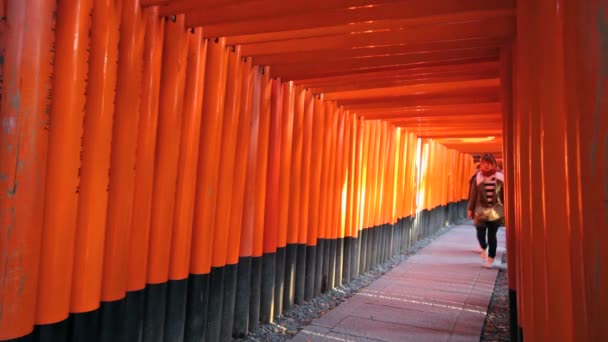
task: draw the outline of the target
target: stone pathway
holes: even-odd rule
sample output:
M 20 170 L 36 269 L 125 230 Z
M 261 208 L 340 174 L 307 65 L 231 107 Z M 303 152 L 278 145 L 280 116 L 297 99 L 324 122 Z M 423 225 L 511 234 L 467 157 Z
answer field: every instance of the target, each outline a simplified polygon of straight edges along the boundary
M 314 321 L 291 340 L 294 341 L 479 341 L 482 328 L 495 283 L 500 263 L 505 246 L 505 229 L 500 229 L 498 235 L 499 244 L 494 269 L 482 268 L 473 226 L 462 225 L 453 228 L 414 255 L 332 310 Z

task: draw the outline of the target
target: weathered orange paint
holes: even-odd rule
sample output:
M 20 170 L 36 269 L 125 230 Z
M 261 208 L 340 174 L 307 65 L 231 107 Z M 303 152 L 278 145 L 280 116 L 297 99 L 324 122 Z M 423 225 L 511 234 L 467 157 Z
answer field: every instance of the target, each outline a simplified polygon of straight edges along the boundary
M 78 202 L 77 227 L 76 231 L 70 312 L 78 313 L 91 311 L 99 307 L 101 293 L 102 269 L 108 196 L 107 190 L 109 179 L 112 131 L 114 109 L 115 89 L 117 74 L 118 44 L 121 7 L 114 1 L 94 1 L 92 13 L 91 45 L 89 59 L 87 94 L 83 131 Z
M 233 176 L 235 160 L 237 156 L 237 132 L 239 124 L 242 83 L 242 70 L 243 64 L 241 60 L 240 49 L 236 47 L 228 47 L 229 55 L 227 74 L 227 81 L 225 93 L 225 103 L 223 113 L 223 124 L 221 136 L 221 146 L 218 181 L 218 190 L 214 201 L 215 209 L 215 218 L 213 226 L 212 267 L 222 267 L 226 264 L 229 242 L 229 227 L 230 221 L 234 180 Z M 231 241 L 235 244 L 234 248 L 238 250 L 238 242 Z
M 55 37 L 53 29 L 55 5 L 53 1 L 33 1 L 5 0 L 0 2 L 0 16 L 4 18 L 0 23 L 0 54 L 3 58 L 0 68 L 0 122 L 4 123 L 0 135 L 0 226 L 3 232 L 0 236 L 0 249 L 2 253 L 0 260 L 0 284 L 0 306 L 3 312 L 0 322 L 0 340 L 20 337 L 32 332 L 36 314 L 36 297 L 39 279 L 39 268 L 43 219 L 44 194 L 47 162 L 48 134 L 45 128 L 49 121 L 49 109 L 51 105 L 47 96 L 53 84 L 51 77 L 54 68 L 47 62 L 52 58 L 51 50 Z
M 258 184 L 257 177 L 259 144 L 261 131 L 261 107 L 260 109 L 262 90 L 262 76 L 260 67 L 253 67 L 252 73 L 253 73 L 251 101 L 251 127 L 248 154 L 247 157 L 247 170 L 245 188 L 245 194 L 243 207 L 242 228 L 240 248 L 240 256 L 245 257 L 249 257 L 253 255 L 254 247 L 256 210 L 258 206 L 256 200 L 258 195 L 257 184 Z
M 218 178 L 222 128 L 226 86 L 226 76 L 228 65 L 228 55 L 226 49 L 225 40 L 220 38 L 207 43 L 207 60 L 205 64 L 205 81 L 203 98 L 207 99 L 203 103 L 201 130 L 194 210 L 194 219 L 192 229 L 192 240 L 190 260 L 190 273 L 197 274 L 208 274 L 211 270 L 213 231 L 213 224 L 215 216 L 215 201 L 218 189 Z
M 45 324 L 59 322 L 67 318 L 69 310 L 74 257 L 74 244 L 76 229 L 82 127 L 85 105 L 86 80 L 89 39 L 88 33 L 91 25 L 90 13 L 93 5 L 91 0 L 61 2 L 57 8 L 55 70 L 74 70 L 70 73 L 55 72 L 53 80 L 53 99 L 49 124 L 47 178 L 44 200 L 43 222 L 36 315 L 36 324 Z
M 334 207 L 332 215 L 331 238 L 336 239 L 344 237 L 344 227 L 346 199 L 346 187 L 347 173 L 345 155 L 345 148 L 346 120 L 346 113 L 340 108 L 338 108 L 338 126 L 337 135 L 336 158 L 336 172 L 334 184 L 335 190 L 333 202 L 334 203 Z
M 329 183 L 331 191 L 328 204 L 329 204 L 327 215 L 327 229 L 326 234 L 328 239 L 333 238 L 334 231 L 338 226 L 335 221 L 337 213 L 339 215 L 340 199 L 339 195 L 340 191 L 337 178 L 340 172 L 339 157 L 338 158 L 340 139 L 340 131 L 341 113 L 337 107 L 336 102 L 331 102 L 331 109 L 334 114 L 333 125 L 332 150 L 330 160 L 332 171 L 331 169 Z
M 390 138 L 389 161 L 387 168 L 388 176 L 386 182 L 387 192 L 385 196 L 386 205 L 385 214 L 385 219 L 387 223 L 392 224 L 396 223 L 396 219 L 395 208 L 397 204 L 397 190 L 396 190 L 399 177 L 399 167 L 398 169 L 400 146 L 400 133 L 397 128 L 390 126 Z
M 222 131 L 221 127 L 223 123 L 228 55 L 224 39 L 219 38 L 208 42 L 205 78 L 200 140 L 194 215 L 190 263 L 190 274 L 207 274 L 211 271 L 213 231 L 213 223 L 215 219 L 215 202 L 218 191 L 218 180 Z
M 278 215 L 278 225 L 277 248 L 284 248 L 287 243 L 288 230 L 293 228 L 288 225 L 288 216 L 290 209 L 290 183 L 293 182 L 292 175 L 292 158 L 294 134 L 295 92 L 293 82 L 287 82 L 282 84 L 281 141 L 279 184 L 279 191 L 278 202 L 279 206 Z
M 405 216 L 402 213 L 404 194 L 403 188 L 405 169 L 405 138 L 404 129 L 397 127 L 395 130 L 395 145 L 394 168 L 394 179 L 391 185 L 393 190 L 393 197 L 392 195 L 393 204 L 390 213 L 394 224 L 399 219 Z
M 129 265 L 128 261 L 132 222 L 135 177 L 136 149 L 138 123 L 143 72 L 142 65 L 144 49 L 144 32 L 145 26 L 139 0 L 131 0 L 123 4 L 120 29 L 118 71 L 114 117 L 110 173 L 109 196 L 105 241 L 102 288 L 102 301 L 114 301 L 124 298 L 127 289 Z
M 242 58 L 241 75 L 241 102 L 239 108 L 239 122 L 237 134 L 237 144 L 239 151 L 235 160 L 233 180 L 234 179 L 229 229 L 226 264 L 231 265 L 238 264 L 241 247 L 240 249 L 241 242 L 251 244 L 251 238 L 245 241 L 242 239 L 245 228 L 249 232 L 251 226 L 246 227 L 242 224 L 243 220 L 243 211 L 248 168 L 252 126 L 252 112 L 253 80 L 258 69 L 252 68 L 251 62 L 250 58 Z
M 385 154 L 383 153 L 385 140 L 386 136 L 383 122 L 378 120 L 374 122 L 375 126 L 375 138 L 371 147 L 373 150 L 373 158 L 370 166 L 373 171 L 371 182 L 370 211 L 368 227 L 373 227 L 380 224 L 379 219 L 380 209 L 382 204 L 380 198 L 381 198 L 382 188 L 381 184 L 383 177 L 383 159 Z
M 384 168 L 385 172 L 383 202 L 383 216 L 382 223 L 391 224 L 393 223 L 392 216 L 393 198 L 395 171 L 395 155 L 396 151 L 395 140 L 395 132 L 396 128 L 387 122 L 387 149 L 388 153 L 386 157 L 385 167 Z
M 313 121 L 310 173 L 310 192 L 308 209 L 307 242 L 307 246 L 316 246 L 319 230 L 320 218 L 319 211 L 319 207 L 321 188 L 321 183 L 323 151 L 323 145 L 326 128 L 325 121 L 325 109 L 323 103 L 316 95 L 311 106 L 313 111 Z
M 356 207 L 357 173 L 356 175 L 357 155 L 357 143 L 358 133 L 357 120 L 356 116 L 348 112 L 345 112 L 346 117 L 345 122 L 346 127 L 345 142 L 345 151 L 344 159 L 346 170 L 347 181 L 346 186 L 347 195 L 346 202 L 344 228 L 344 237 L 353 237 L 356 229 L 356 218 L 357 212 Z
M 256 195 L 255 199 L 256 205 L 254 219 L 253 252 L 253 257 L 259 257 L 263 255 L 264 249 L 264 244 L 266 195 L 267 170 L 268 166 L 268 155 L 271 107 L 271 101 L 272 81 L 269 76 L 269 68 L 262 69 L 264 73 L 262 78 L 261 95 L 259 133 L 255 191 Z
M 409 197 L 410 191 L 409 192 L 410 182 L 410 167 L 413 162 L 413 159 L 410 151 L 411 149 L 411 141 L 409 132 L 406 129 L 400 128 L 401 129 L 403 144 L 403 150 L 401 154 L 402 160 L 401 166 L 403 174 L 400 183 L 399 188 L 402 195 L 401 203 L 400 208 L 400 217 L 407 217 L 410 215 L 410 211 L 409 207 L 410 203 Z
M 372 130 L 372 125 L 370 121 L 362 120 L 361 123 L 362 127 L 361 152 L 361 159 L 360 170 L 361 174 L 359 187 L 360 191 L 359 206 L 360 209 L 359 222 L 358 226 L 359 230 L 368 229 L 369 206 L 369 200 L 371 192 L 370 187 L 370 179 L 371 179 L 369 166 L 370 154 L 370 145 Z
M 183 110 L 188 51 L 188 34 L 184 26 L 184 15 L 179 15 L 174 22 L 170 21 L 165 26 L 165 38 L 163 48 L 163 66 L 161 72 L 161 89 L 160 93 L 156 153 L 154 168 L 153 193 L 151 210 L 150 234 L 147 279 L 147 284 L 160 284 L 168 281 L 171 255 L 171 247 L 174 242 L 182 248 L 187 248 L 183 245 L 190 240 L 181 240 L 179 231 L 173 234 L 176 199 L 178 167 L 180 155 L 180 143 L 182 132 Z M 183 273 L 184 269 L 176 271 Z M 176 238 L 173 242 L 171 237 Z
M 363 207 L 362 209 L 363 195 L 361 186 L 363 183 L 363 159 L 364 153 L 363 146 L 363 142 L 365 135 L 365 130 L 364 121 L 354 114 L 354 122 L 356 134 L 353 149 L 354 147 L 354 176 L 353 189 L 354 193 L 353 204 L 353 220 L 352 237 L 359 237 L 359 231 L 361 231 Z
M 409 201 L 408 210 L 409 214 L 412 218 L 416 216 L 417 203 L 416 202 L 417 191 L 415 190 L 419 187 L 418 176 L 418 168 L 416 164 L 416 161 L 418 158 L 417 154 L 419 142 L 416 136 L 411 132 L 409 132 L 410 143 L 408 143 L 409 149 L 408 154 L 412 157 L 408 157 L 410 161 L 409 166 L 409 177 L 408 181 L 410 185 L 405 187 L 408 192 L 408 203 Z
M 183 108 L 181 122 L 181 127 L 175 130 L 181 130 L 181 136 L 179 146 L 179 158 L 177 162 L 177 181 L 175 189 L 175 209 L 173 213 L 169 271 L 169 280 L 180 280 L 188 277 L 189 271 L 192 230 L 197 173 L 197 168 L 200 145 L 201 115 L 203 100 L 206 58 L 208 41 L 203 39 L 201 27 L 187 34 L 187 62 L 185 84 L 183 92 Z M 186 50 L 186 45 L 181 47 Z
M 298 244 L 303 211 L 302 197 L 303 198 L 302 192 L 306 191 L 303 168 L 305 164 L 304 159 L 305 112 L 305 107 L 306 91 L 300 87 L 295 87 L 294 92 L 294 101 L 293 128 L 292 132 L 293 136 L 293 145 L 291 159 L 291 170 L 289 186 L 289 205 L 286 226 L 286 244 Z
M 140 107 L 140 118 L 137 131 L 137 145 L 135 165 L 135 182 L 133 198 L 133 208 L 131 224 L 131 235 L 128 252 L 128 278 L 127 291 L 133 291 L 142 290 L 146 285 L 150 225 L 156 143 L 158 119 L 162 55 L 165 21 L 158 17 L 157 7 L 150 7 L 143 10 L 146 32 L 144 40 L 142 91 Z
M 331 202 L 333 195 L 332 182 L 333 184 L 332 171 L 336 169 L 333 164 L 332 153 L 334 150 L 334 139 L 337 120 L 331 103 L 324 100 L 321 104 L 324 108 L 324 116 L 325 128 L 322 142 L 323 146 L 322 152 L 321 171 L 321 177 L 319 197 L 319 201 L 318 238 L 324 239 L 328 238 L 327 234 L 329 225 L 328 218 L 331 207 Z
M 302 151 L 302 190 L 300 198 L 301 209 L 298 233 L 298 244 L 307 244 L 309 228 L 311 224 L 311 218 L 309 208 L 311 203 L 310 199 L 312 192 L 312 179 L 313 169 L 312 165 L 313 155 L 313 143 L 314 105 L 313 94 L 309 91 L 305 89 L 304 100 L 303 139 L 304 139 Z
M 281 137 L 283 100 L 281 82 L 279 79 L 272 79 L 270 86 L 270 117 L 269 130 L 267 171 L 266 182 L 266 201 L 264 215 L 264 225 L 263 248 L 263 253 L 275 253 L 277 246 L 277 242 L 279 230 L 279 183 L 281 160 Z
M 388 123 L 384 121 L 385 122 L 379 122 L 380 126 L 380 140 L 377 148 L 377 158 L 378 162 L 376 164 L 377 168 L 377 172 L 375 186 L 376 190 L 375 199 L 375 212 L 373 222 L 374 225 L 380 225 L 384 223 L 383 210 L 384 212 L 385 202 L 383 201 L 386 189 L 385 187 L 387 154 L 388 130 Z
M 374 149 L 374 157 L 372 166 L 374 171 L 374 176 L 372 182 L 372 187 L 373 191 L 371 207 L 370 227 L 380 225 L 382 203 L 381 199 L 382 195 L 383 187 L 382 183 L 384 178 L 384 166 L 385 154 L 384 152 L 386 140 L 385 122 L 376 119 L 376 139 L 372 148 Z

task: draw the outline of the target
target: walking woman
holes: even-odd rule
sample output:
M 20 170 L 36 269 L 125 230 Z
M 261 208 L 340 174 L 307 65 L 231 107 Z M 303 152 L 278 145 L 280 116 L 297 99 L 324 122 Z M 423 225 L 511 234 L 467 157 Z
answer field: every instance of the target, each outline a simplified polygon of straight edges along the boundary
M 469 200 L 468 205 L 468 217 L 474 219 L 474 223 L 476 227 L 478 241 L 481 248 L 481 257 L 485 267 L 489 268 L 493 265 L 497 247 L 497 231 L 504 219 L 504 198 L 503 194 L 504 186 L 504 177 L 503 173 L 497 170 L 497 162 L 492 154 L 486 154 L 481 157 L 479 168 L 475 178 L 471 183 Z M 487 242 L 486 239 L 486 231 L 487 233 Z

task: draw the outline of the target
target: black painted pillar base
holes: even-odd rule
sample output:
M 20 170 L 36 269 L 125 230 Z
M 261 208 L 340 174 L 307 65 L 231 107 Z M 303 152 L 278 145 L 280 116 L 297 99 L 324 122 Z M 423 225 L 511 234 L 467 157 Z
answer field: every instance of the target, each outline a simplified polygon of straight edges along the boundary
M 305 285 L 305 289 L 304 300 L 307 301 L 311 299 L 315 296 L 314 291 L 316 262 L 317 246 L 310 246 L 306 245 L 306 266 Z
M 327 291 L 331 291 L 335 287 L 336 279 L 336 267 L 337 245 L 337 239 L 330 239 L 328 247 L 329 253 L 328 261 L 329 265 L 328 270 L 328 280 Z
M 324 274 L 323 266 L 325 250 L 325 239 L 317 239 L 317 251 L 315 269 L 314 280 L 314 297 L 320 296 L 323 282 L 323 278 Z
M 138 291 L 127 292 L 126 299 L 127 323 L 127 341 L 143 342 L 143 332 L 145 309 L 145 290 L 143 289 Z
M 518 337 L 517 341 L 520 342 L 524 342 L 524 333 L 523 328 L 518 325 L 518 334 L 517 338 Z
M 70 314 L 68 321 L 70 338 L 68 339 L 72 342 L 81 342 L 96 341 L 99 336 L 99 309 L 88 312 Z
M 353 238 L 352 246 L 351 250 L 353 254 L 353 261 L 351 264 L 351 268 L 350 275 L 351 279 L 357 276 L 361 273 L 361 245 L 363 242 L 362 234 L 363 236 L 363 230 L 359 230 L 357 238 Z
M 342 279 L 342 283 L 346 283 L 350 282 L 351 278 L 351 269 L 352 253 L 351 249 L 352 245 L 352 237 L 345 237 L 343 240 L 343 266 Z
M 296 248 L 297 248 L 296 268 L 295 289 L 295 293 L 294 298 L 295 304 L 300 305 L 304 303 L 305 297 L 305 283 L 306 273 L 307 253 L 307 249 L 305 244 L 298 244 Z
M 188 297 L 186 308 L 186 320 L 184 336 L 184 342 L 197 342 L 204 341 L 206 334 L 206 330 L 208 314 L 209 300 L 209 290 L 210 274 L 190 274 L 188 281 Z
M 380 265 L 382 263 L 383 259 L 383 255 L 385 250 L 384 245 L 385 225 L 381 225 L 377 227 L 377 235 L 376 233 L 377 238 L 375 258 L 375 262 L 374 263 L 376 267 Z
M 286 246 L 285 265 L 284 283 L 283 306 L 283 310 L 287 311 L 291 309 L 295 302 L 296 273 L 297 261 L 298 246 L 295 244 L 289 244 Z
M 234 322 L 237 281 L 237 271 L 238 267 L 237 264 L 231 264 L 224 267 L 224 289 L 222 311 L 222 315 L 220 335 L 220 341 L 232 341 L 232 335 Z
M 184 336 L 186 314 L 188 283 L 188 279 L 184 279 L 180 280 L 169 280 L 168 285 L 167 316 L 166 316 L 164 334 L 164 341 L 182 341 Z
M 284 282 L 285 281 L 286 247 L 280 247 L 282 248 L 277 248 L 275 256 L 275 276 L 274 299 L 274 309 L 273 318 L 281 315 L 283 311 Z
M 37 342 L 67 342 L 69 337 L 69 318 L 64 320 L 56 323 L 40 325 L 35 325 L 33 333 L 33 340 Z M 121 302 L 125 302 L 122 299 Z
M 121 342 L 127 342 L 127 302 L 125 298 L 119 300 L 110 302 L 102 302 L 100 308 L 100 342 L 112 342 L 116 341 Z M 145 299 L 145 290 L 141 290 L 141 294 Z M 145 315 L 141 317 L 144 318 Z
M 147 342 L 162 342 L 164 333 L 164 326 L 166 309 L 167 287 L 167 283 L 153 284 L 147 284 L 145 290 L 145 312 L 144 321 L 143 340 Z
M 235 308 L 234 321 L 232 334 L 234 338 L 241 338 L 247 335 L 249 327 L 249 313 L 251 282 L 251 257 L 240 257 L 237 269 L 237 283 Z
M 369 229 L 364 229 L 360 231 L 360 237 L 361 241 L 360 241 L 358 254 L 359 256 L 359 270 L 357 274 L 365 273 L 367 269 L 367 249 L 369 233 Z
M 32 332 L 24 336 L 19 337 L 6 340 L 1 340 L 4 342 L 35 342 L 34 332 L 32 330 Z M 34 329 L 36 329 L 35 326 Z
M 275 281 L 276 253 L 265 253 L 262 258 L 262 270 L 260 306 L 260 321 L 264 323 L 269 323 L 273 322 L 274 312 L 274 299 Z
M 260 318 L 261 298 L 262 270 L 262 256 L 258 257 L 253 257 L 251 260 L 251 295 L 250 300 L 249 323 L 249 331 L 253 331 L 259 327 Z
M 208 341 L 219 341 L 220 337 L 223 304 L 224 284 L 225 267 L 214 267 L 211 269 L 209 289 L 209 307 L 207 308 L 208 314 L 207 320 L 206 339 Z
M 344 262 L 345 258 L 344 252 L 344 248 L 345 238 L 339 238 L 336 242 L 336 257 L 335 264 L 336 266 L 334 287 L 340 287 L 343 283 Z
M 365 272 L 367 272 L 372 269 L 375 265 L 374 260 L 374 254 L 376 250 L 377 252 L 376 243 L 376 238 L 375 238 L 377 230 L 375 226 L 368 229 L 367 247 L 366 256 L 366 265 Z
M 517 298 L 516 291 L 512 289 L 509 289 L 509 316 L 510 338 L 511 341 L 518 341 L 518 326 L 517 305 Z
M 331 241 L 328 239 L 324 239 L 323 246 L 323 261 L 322 266 L 323 272 L 322 270 L 321 286 L 320 293 L 325 293 L 328 291 L 329 283 L 329 265 L 330 253 L 330 249 L 329 249 Z

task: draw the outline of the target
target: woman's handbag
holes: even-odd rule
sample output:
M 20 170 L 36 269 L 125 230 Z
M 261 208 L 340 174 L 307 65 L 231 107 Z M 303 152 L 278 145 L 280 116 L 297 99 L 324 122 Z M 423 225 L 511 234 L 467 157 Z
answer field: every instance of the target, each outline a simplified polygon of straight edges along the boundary
M 478 221 L 484 222 L 490 222 L 499 220 L 504 217 L 504 208 L 502 204 L 498 203 L 491 207 L 485 207 L 478 205 L 475 209 L 475 216 Z

